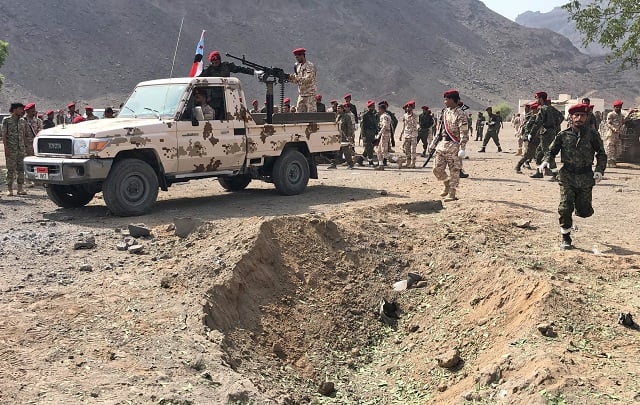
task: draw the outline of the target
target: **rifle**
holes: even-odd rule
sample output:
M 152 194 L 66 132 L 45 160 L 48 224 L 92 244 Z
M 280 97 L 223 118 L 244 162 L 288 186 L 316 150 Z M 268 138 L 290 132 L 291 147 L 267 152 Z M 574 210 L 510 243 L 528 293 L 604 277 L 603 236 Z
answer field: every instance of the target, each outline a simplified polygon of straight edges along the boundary
M 285 73 L 283 69 L 275 67 L 268 67 L 246 60 L 244 54 L 242 58 L 226 53 L 226 56 L 239 61 L 244 65 L 263 72 L 258 78 L 262 82 L 266 84 L 266 100 L 267 106 L 266 111 L 266 121 L 268 124 L 272 124 L 273 109 L 273 87 L 276 82 L 280 85 L 280 107 L 282 111 L 284 103 L 284 84 L 290 81 L 290 74 Z
M 433 147 L 431 149 L 427 158 L 421 167 L 426 167 L 426 166 L 435 153 L 437 144 L 443 139 L 444 121 L 444 115 L 445 109 L 443 108 L 440 116 L 439 123 L 440 127 L 439 132 L 437 136 L 432 143 Z M 465 104 L 459 106 L 463 112 L 470 108 Z

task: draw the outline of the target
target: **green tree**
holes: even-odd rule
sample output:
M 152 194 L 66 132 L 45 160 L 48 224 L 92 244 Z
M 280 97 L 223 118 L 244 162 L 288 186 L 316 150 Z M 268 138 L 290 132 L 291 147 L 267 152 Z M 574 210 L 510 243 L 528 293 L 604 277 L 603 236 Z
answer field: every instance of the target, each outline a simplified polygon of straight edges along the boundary
M 577 0 L 573 0 L 561 7 L 569 12 L 571 20 L 575 22 L 577 30 L 583 35 L 582 45 L 586 46 L 591 43 L 596 42 L 613 52 L 606 58 L 608 62 L 615 60 L 621 61 L 620 69 L 627 69 L 631 67 L 637 68 L 640 61 L 640 3 L 636 0 L 597 0 L 587 3 Z
M 501 103 L 492 107 L 493 112 L 494 114 L 499 111 L 501 116 L 503 120 L 507 120 L 507 119 L 511 113 L 512 109 L 507 103 Z
M 1 40 L 0 41 L 0 68 L 2 67 L 8 55 L 8 43 Z M 1 73 L 0 76 L 0 88 L 1 88 L 4 81 L 4 77 Z

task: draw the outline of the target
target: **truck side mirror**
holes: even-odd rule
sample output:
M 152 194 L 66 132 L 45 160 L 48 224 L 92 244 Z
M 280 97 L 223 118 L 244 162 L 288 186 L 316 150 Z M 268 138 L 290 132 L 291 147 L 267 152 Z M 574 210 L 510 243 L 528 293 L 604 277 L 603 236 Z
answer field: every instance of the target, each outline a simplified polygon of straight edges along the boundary
M 198 106 L 197 105 L 194 109 L 192 121 L 192 126 L 199 126 L 199 121 L 200 121 L 204 120 L 204 116 L 203 114 L 202 107 Z

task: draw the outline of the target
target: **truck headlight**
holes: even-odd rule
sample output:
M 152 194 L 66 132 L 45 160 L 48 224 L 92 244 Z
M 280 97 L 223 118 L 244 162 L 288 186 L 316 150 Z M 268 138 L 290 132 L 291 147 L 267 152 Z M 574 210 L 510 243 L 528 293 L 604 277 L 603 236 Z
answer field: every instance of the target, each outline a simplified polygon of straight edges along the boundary
M 73 145 L 73 150 L 74 148 L 73 154 L 76 155 L 88 155 L 89 151 L 89 141 L 84 139 L 75 139 Z
M 93 153 L 92 154 L 101 152 L 103 150 L 110 144 L 110 140 L 102 139 L 93 139 L 90 141 L 89 148 L 89 153 Z

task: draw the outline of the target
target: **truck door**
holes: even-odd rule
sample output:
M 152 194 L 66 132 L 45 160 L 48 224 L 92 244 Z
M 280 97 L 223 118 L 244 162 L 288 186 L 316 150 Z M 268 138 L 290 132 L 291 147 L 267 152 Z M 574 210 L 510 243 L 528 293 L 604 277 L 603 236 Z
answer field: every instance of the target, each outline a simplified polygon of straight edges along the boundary
M 198 173 L 227 172 L 239 169 L 243 161 L 232 152 L 235 139 L 233 123 L 229 118 L 225 89 L 223 85 L 200 87 L 195 87 L 177 125 L 178 149 L 178 173 Z M 200 107 L 203 113 L 203 119 L 197 121 L 196 106 Z

